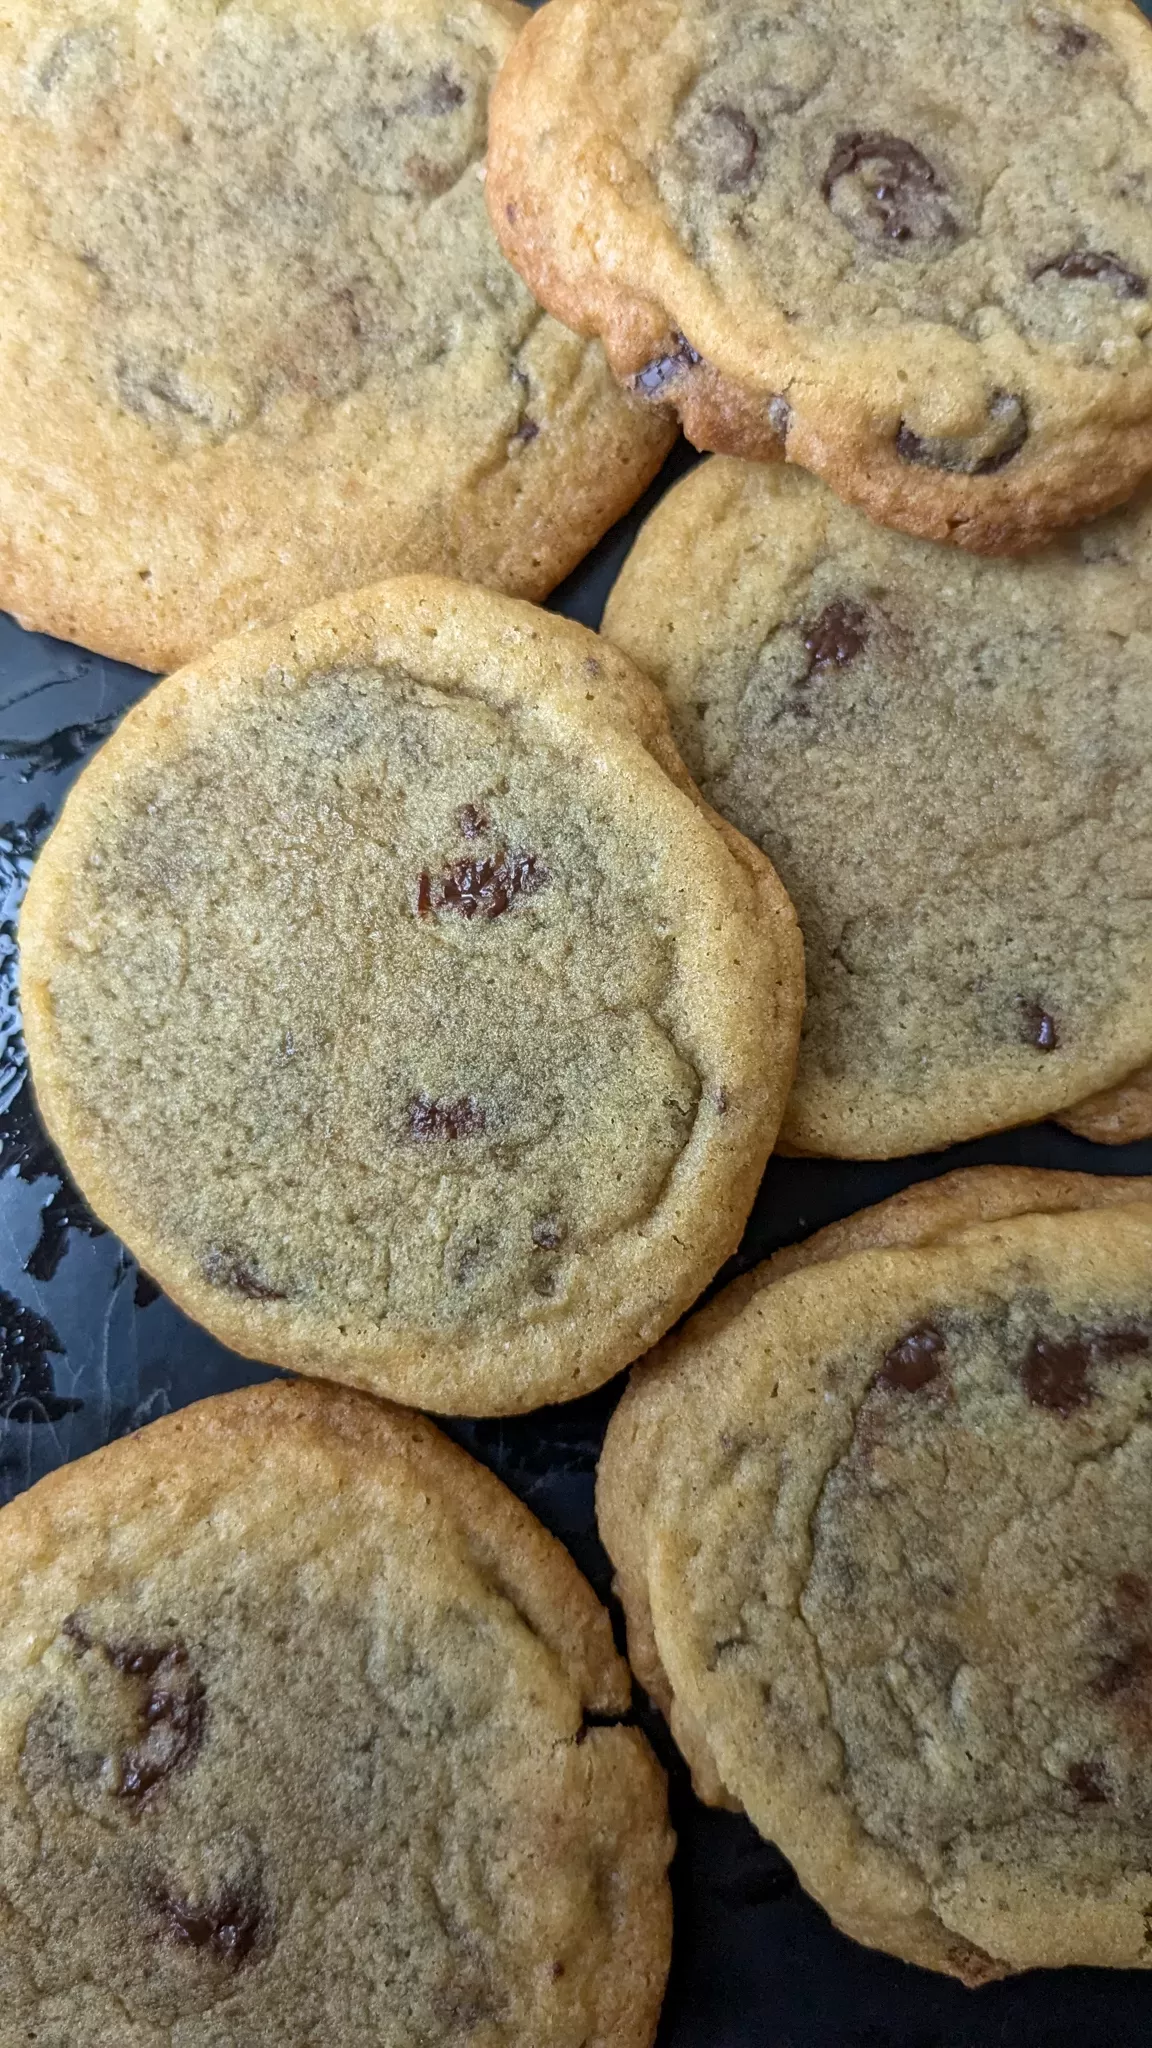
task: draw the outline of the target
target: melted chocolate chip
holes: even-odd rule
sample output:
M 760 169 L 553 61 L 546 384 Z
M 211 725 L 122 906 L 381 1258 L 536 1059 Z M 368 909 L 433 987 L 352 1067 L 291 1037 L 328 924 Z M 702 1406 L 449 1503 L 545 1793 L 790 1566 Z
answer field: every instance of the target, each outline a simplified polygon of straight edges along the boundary
M 1087 1376 L 1094 1359 L 1090 1343 L 1076 1337 L 1062 1341 L 1038 1336 L 1029 1348 L 1022 1369 L 1023 1384 L 1029 1401 L 1035 1406 L 1046 1408 L 1067 1416 L 1079 1408 L 1089 1405 L 1095 1394 Z
M 190 1764 L 201 1747 L 206 1715 L 205 1690 L 182 1647 L 176 1646 L 166 1651 L 151 1672 L 144 1673 L 152 1682 L 139 1714 L 143 1738 L 122 1759 L 119 1796 L 139 1808 L 148 1803 L 150 1795 L 176 1771 Z
M 1028 437 L 1029 426 L 1026 408 L 1019 396 L 998 390 L 992 395 L 989 405 L 989 425 L 984 434 L 976 437 L 928 437 L 919 435 L 902 422 L 896 438 L 896 450 L 901 459 L 914 465 L 970 476 L 988 476 L 1005 467 L 1020 451 Z
M 1048 36 L 1058 55 L 1067 60 L 1075 59 L 1090 48 L 1101 47 L 1101 38 L 1094 32 L 1075 22 L 1061 12 L 1048 7 L 1041 6 L 1033 9 L 1030 17 L 1032 25 Z
M 431 75 L 426 86 L 416 95 L 398 109 L 399 113 L 431 117 L 441 116 L 450 113 L 463 104 L 466 96 L 463 86 L 451 78 L 445 70 L 439 70 Z
M 960 230 L 947 202 L 947 189 L 932 163 L 911 141 L 883 132 L 851 132 L 838 136 L 821 186 L 824 200 L 857 238 L 900 246 L 955 238 Z
M 264 1279 L 252 1264 L 218 1248 L 212 1247 L 201 1262 L 204 1275 L 211 1285 L 231 1288 L 251 1300 L 265 1302 L 287 1299 L 287 1294 Z
M 922 1325 L 911 1331 L 886 1354 L 883 1366 L 875 1376 L 874 1385 L 889 1391 L 915 1392 L 932 1383 L 940 1374 L 947 1343 L 939 1331 L 929 1325 Z
M 1144 1689 L 1152 1675 L 1152 1644 L 1137 1641 L 1121 1654 L 1106 1660 L 1093 1683 L 1093 1689 L 1098 1696 L 1105 1699 L 1114 1699 L 1125 1694 Z
M 430 1142 L 441 1139 L 455 1140 L 481 1134 L 486 1126 L 486 1112 L 473 1096 L 464 1096 L 454 1101 L 436 1100 L 423 1091 L 408 1105 L 407 1124 L 409 1137 L 417 1142 Z
M 457 815 L 459 827 L 463 837 L 470 841 L 477 839 L 488 827 L 490 822 L 486 814 L 475 805 L 467 804 L 460 809 Z M 422 877 L 422 881 L 428 878 Z
M 540 429 L 537 423 L 529 417 L 525 417 L 512 434 L 511 439 L 515 442 L 527 444 L 539 436 Z
M 674 333 L 667 352 L 652 360 L 626 381 L 633 391 L 648 397 L 657 397 L 686 370 L 699 365 L 703 359 L 681 333 Z
M 174 1942 L 204 1951 L 229 1968 L 236 1969 L 250 1956 L 261 1930 L 265 1911 L 259 1898 L 246 1895 L 237 1889 L 227 1888 L 209 1905 L 195 1905 L 164 1889 L 155 1894 L 154 1905 L 162 1920 L 164 1933 Z
M 559 1247 L 563 1240 L 564 1233 L 558 1219 L 553 1215 L 539 1220 L 532 1225 L 532 1242 L 540 1249 L 553 1250 Z
M 728 193 L 745 187 L 751 179 L 759 152 L 759 139 L 755 128 L 740 109 L 728 103 L 710 109 L 702 115 L 690 138 L 692 150 L 719 192 Z
M 1055 1051 L 1059 1046 L 1059 1034 L 1055 1020 L 1038 1002 L 1021 1003 L 1021 1012 L 1023 1035 L 1027 1043 L 1044 1052 Z
M 1109 1795 L 1101 1767 L 1097 1762 L 1079 1761 L 1070 1766 L 1066 1775 L 1066 1783 L 1083 1805 L 1108 1803 Z
M 864 648 L 869 638 L 868 615 L 864 607 L 852 599 L 840 598 L 830 602 L 815 621 L 804 630 L 804 646 L 809 658 L 806 680 L 830 668 L 841 668 L 852 662 Z
M 467 857 L 452 864 L 435 880 L 426 871 L 420 875 L 417 888 L 417 913 L 423 917 L 440 910 L 451 910 L 469 920 L 478 915 L 490 921 L 508 910 L 517 898 L 533 895 L 550 883 L 550 874 L 537 856 L 517 848 L 493 856 Z
M 1148 296 L 1148 281 L 1144 275 L 1131 269 L 1111 252 L 1080 249 L 1070 251 L 1039 266 L 1032 273 L 1034 281 L 1050 273 L 1064 279 L 1102 283 L 1108 286 L 1116 297 L 1123 299 L 1142 299 Z

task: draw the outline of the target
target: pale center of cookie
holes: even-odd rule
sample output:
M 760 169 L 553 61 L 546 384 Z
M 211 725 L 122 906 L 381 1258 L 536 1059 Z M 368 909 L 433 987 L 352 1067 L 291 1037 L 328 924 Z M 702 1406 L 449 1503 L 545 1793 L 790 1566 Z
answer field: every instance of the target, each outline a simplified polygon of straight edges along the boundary
M 172 50 L 132 48 L 122 28 L 70 32 L 48 48 L 26 83 L 41 234 L 90 272 L 93 336 L 108 397 L 180 442 L 222 437 L 260 417 L 269 428 L 296 432 L 309 405 L 334 405 L 372 383 L 401 411 L 425 401 L 450 360 L 506 383 L 511 431 L 524 411 L 530 378 L 516 357 L 539 316 L 529 295 L 497 252 L 486 222 L 477 168 L 484 151 L 493 55 L 464 25 L 437 30 L 391 23 L 354 36 L 307 21 L 292 27 L 255 8 L 224 9 L 212 22 L 169 25 Z
M 144 761 L 125 779 L 76 889 L 77 950 L 53 976 L 54 1026 L 102 1163 L 196 1276 L 252 1302 L 284 1301 L 340 1330 L 395 1324 L 450 1329 L 547 1315 L 561 1306 L 582 1253 L 651 1213 L 693 1129 L 699 1077 L 674 1037 L 675 942 L 670 903 L 653 881 L 654 843 L 592 776 L 505 714 L 390 673 L 339 672 L 269 689 L 154 770 Z
M 650 168 L 681 241 L 717 285 L 770 296 L 793 319 L 873 339 L 878 324 L 939 321 L 981 340 L 1009 327 L 1036 343 L 1062 345 L 1077 359 L 1124 367 L 1141 360 L 1150 325 L 1152 128 L 1129 97 L 1123 64 L 1107 44 L 1057 9 L 1017 0 L 974 0 L 962 10 L 829 0 L 814 10 L 799 0 L 766 9 L 696 3 L 677 31 L 693 39 L 696 61 L 677 89 L 664 139 L 653 146 Z M 934 466 L 974 472 L 996 448 L 945 450 Z

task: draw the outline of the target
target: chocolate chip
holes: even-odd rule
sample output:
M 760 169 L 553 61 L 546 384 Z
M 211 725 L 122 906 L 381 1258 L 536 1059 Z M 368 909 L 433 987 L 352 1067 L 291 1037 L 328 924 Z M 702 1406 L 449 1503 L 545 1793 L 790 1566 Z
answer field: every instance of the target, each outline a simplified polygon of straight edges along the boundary
M 822 182 L 822 195 L 833 211 L 858 239 L 903 246 L 953 239 L 960 230 L 947 202 L 947 189 L 934 165 L 913 143 L 885 132 L 853 132 L 838 136 Z
M 1005 467 L 1019 452 L 1028 437 L 1029 426 L 1026 408 L 1018 396 L 1002 391 L 992 393 L 989 405 L 989 425 L 983 434 L 974 437 L 920 436 L 902 422 L 897 435 L 896 450 L 901 459 L 915 465 L 971 476 L 988 476 Z
M 933 1382 L 941 1371 L 947 1343 L 939 1331 L 929 1325 L 922 1325 L 911 1331 L 886 1353 L 883 1365 L 872 1383 L 877 1387 L 890 1391 L 916 1392 Z
M 153 1904 L 163 1923 L 163 1932 L 173 1942 L 207 1952 L 216 1960 L 231 1969 L 237 1969 L 251 1954 L 261 1930 L 265 1912 L 260 1898 L 246 1895 L 237 1889 L 225 1888 L 211 1904 L 197 1906 L 163 1887 L 155 1893 Z
M 537 856 L 517 848 L 482 858 L 467 857 L 452 864 L 435 880 L 426 872 L 420 875 L 417 888 L 417 913 L 424 918 L 433 911 L 451 910 L 469 920 L 478 915 L 490 920 L 506 912 L 517 898 L 532 895 L 546 886 L 552 878 Z
M 1093 1683 L 1093 1689 L 1100 1698 L 1110 1699 L 1144 1688 L 1152 1674 L 1152 1645 L 1146 1642 L 1136 1642 L 1119 1655 L 1106 1660 Z
M 189 1766 L 201 1747 L 206 1716 L 205 1690 L 183 1647 L 175 1646 L 167 1650 L 149 1675 L 152 1681 L 140 1711 L 141 1741 L 123 1757 L 118 1795 L 139 1808 L 147 1803 L 150 1795 L 176 1771 Z
M 1044 1052 L 1050 1052 L 1059 1048 L 1059 1034 L 1055 1019 L 1037 1002 L 1022 1002 L 1020 1007 L 1023 1035 L 1027 1043 Z
M 454 1101 L 437 1100 L 422 1091 L 407 1107 L 407 1125 L 409 1138 L 421 1143 L 444 1139 L 452 1140 L 479 1135 L 486 1127 L 486 1112 L 473 1096 L 460 1097 Z
M 657 397 L 686 370 L 699 365 L 703 359 L 681 333 L 673 333 L 667 352 L 652 360 L 627 380 L 629 388 L 635 392 L 648 397 Z
M 1082 1804 L 1106 1804 L 1109 1799 L 1101 1765 L 1086 1760 L 1071 1764 L 1066 1775 L 1066 1783 Z
M 460 831 L 466 839 L 473 841 L 487 830 L 490 822 L 487 815 L 478 807 L 468 803 L 458 811 L 457 816 Z M 423 876 L 422 882 L 427 881 L 427 877 Z
M 532 1234 L 533 1243 L 540 1249 L 553 1250 L 559 1247 L 563 1240 L 564 1232 L 555 1215 L 540 1219 L 532 1225 Z
M 1102 39 L 1094 32 L 1073 21 L 1066 15 L 1052 8 L 1040 6 L 1033 9 L 1030 18 L 1032 25 L 1048 37 L 1058 55 L 1067 60 L 1074 59 L 1090 48 L 1102 47 Z
M 1093 1359 L 1091 1344 L 1077 1337 L 1062 1341 L 1041 1337 L 1035 1339 L 1029 1349 L 1022 1368 L 1022 1379 L 1028 1399 L 1035 1406 L 1046 1408 L 1067 1416 L 1093 1401 L 1095 1391 L 1089 1382 L 1088 1375 Z
M 249 1299 L 264 1302 L 287 1299 L 287 1293 L 265 1280 L 251 1263 L 217 1247 L 211 1247 L 202 1262 L 202 1272 L 211 1285 L 234 1289 Z
M 443 116 L 450 113 L 463 104 L 466 96 L 463 86 L 451 78 L 445 70 L 439 70 L 431 75 L 426 86 L 411 99 L 403 103 L 397 110 L 400 114 L 412 114 L 431 117 Z
M 540 431 L 538 424 L 530 418 L 525 417 L 512 434 L 511 438 L 514 442 L 528 443 L 536 439 Z
M 868 615 L 864 607 L 852 599 L 840 598 L 831 601 L 812 624 L 804 629 L 804 646 L 809 656 L 806 680 L 829 668 L 841 668 L 851 663 L 866 645 L 869 637 Z
M 1148 281 L 1144 275 L 1131 269 L 1111 252 L 1076 249 L 1045 262 L 1032 272 L 1034 281 L 1050 273 L 1074 281 L 1100 282 L 1108 286 L 1116 297 L 1123 299 L 1142 299 L 1148 296 Z
M 755 168 L 759 150 L 759 139 L 755 128 L 740 109 L 727 103 L 708 109 L 698 120 L 688 138 L 689 146 L 706 176 L 722 194 L 734 191 L 747 185 Z

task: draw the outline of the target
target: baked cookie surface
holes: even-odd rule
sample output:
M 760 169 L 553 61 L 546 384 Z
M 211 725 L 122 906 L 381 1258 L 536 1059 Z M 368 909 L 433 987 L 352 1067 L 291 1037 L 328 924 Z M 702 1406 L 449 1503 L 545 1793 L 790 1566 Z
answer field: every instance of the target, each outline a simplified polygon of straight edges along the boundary
M 673 405 L 697 446 L 765 460 L 786 454 L 884 523 L 984 552 L 1011 552 L 1122 500 L 1152 467 L 1152 226 L 1152 34 L 1130 0 L 963 0 L 907 8 L 889 0 L 646 1 L 623 10 L 612 0 L 553 0 L 510 55 L 494 95 L 487 196 L 502 245 L 545 305 L 583 333 L 601 335 L 616 371 L 657 403 Z
M 708 801 L 769 853 L 793 899 L 805 938 L 809 992 L 797 1078 L 782 1128 L 787 1145 L 803 1152 L 874 1158 L 916 1152 L 1064 1111 L 1136 1075 L 1152 1053 L 1152 699 L 1152 508 L 1145 500 L 1024 562 L 968 558 L 874 526 L 800 472 L 716 458 L 683 478 L 647 521 L 610 598 L 602 630 L 665 689 L 678 745 Z M 1138 1136 L 1142 1102 L 1133 1094 L 1127 1113 L 1093 1112 L 1093 1135 Z
M 1148 1404 L 1152 1385 L 1152 1191 L 1148 1183 L 986 1168 L 911 1190 L 744 1276 L 637 1369 L 609 1428 L 598 1484 L 598 1516 L 626 1610 L 633 1667 L 667 1712 L 704 1798 L 744 1808 L 842 1929 L 862 1941 L 975 1984 L 1014 1970 L 1071 1963 L 1147 1967 L 1146 1890 L 1152 1799 L 1146 1705 L 1150 1539 Z
M 671 1933 L 665 1869 L 671 1847 L 661 1774 L 637 1730 L 589 1723 L 626 1713 L 631 1689 L 605 1614 L 563 1550 L 500 1484 L 423 1420 L 341 1390 L 280 1382 L 205 1402 L 56 1473 L 3 1511 L 0 1553 L 0 1978 L 8 2038 L 88 2048 L 251 2048 L 325 2041 L 360 2048 L 483 2041 L 485 2048 L 647 2048 L 656 2025 Z
M 0 600 L 24 622 L 149 668 L 173 668 L 229 633 L 278 619 L 333 592 L 413 569 L 437 569 L 537 598 L 550 590 L 643 488 L 672 439 L 672 426 L 618 389 L 599 351 L 546 318 L 499 253 L 486 219 L 481 183 L 489 85 L 527 13 L 504 0 L 387 0 L 251 0 L 221 9 L 211 0 L 18 0 L 0 22 L 0 183 L 4 192 L 0 312 Z
M 800 941 L 789 901 L 764 857 L 700 805 L 672 747 L 659 692 L 585 628 L 483 591 L 418 577 L 302 613 L 287 629 L 234 641 L 148 695 L 83 773 L 37 865 L 21 919 L 22 1008 L 38 1105 L 85 1196 L 178 1304 L 239 1352 L 452 1413 L 507 1413 L 586 1392 L 654 1342 L 736 1246 L 774 1138 L 793 1069 L 803 991 Z

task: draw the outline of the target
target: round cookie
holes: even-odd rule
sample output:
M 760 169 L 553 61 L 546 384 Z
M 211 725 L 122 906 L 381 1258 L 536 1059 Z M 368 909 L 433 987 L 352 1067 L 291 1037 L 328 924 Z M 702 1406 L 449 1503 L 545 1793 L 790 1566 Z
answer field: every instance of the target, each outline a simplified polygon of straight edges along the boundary
M 172 669 L 231 632 L 273 622 L 326 595 L 403 571 L 440 570 L 535 598 L 547 593 L 637 496 L 671 444 L 673 425 L 618 388 L 600 351 L 545 317 L 501 255 L 486 219 L 482 185 L 489 85 L 528 13 L 507 0 L 242 0 L 14 0 L 0 24 L 0 601 L 25 623 L 152 669 Z
M 769 853 L 794 901 L 806 942 L 808 999 L 797 1079 L 782 1128 L 789 1149 L 837 1156 L 886 1157 L 928 1149 L 1065 1111 L 1132 1077 L 1152 1055 L 1152 694 L 1152 504 L 1147 499 L 1022 563 L 965 557 L 874 526 L 801 472 L 716 458 L 684 477 L 649 518 L 610 598 L 602 630 L 664 687 L 679 748 L 708 801 Z M 1116 1136 L 1135 1136 L 1136 1108 Z
M 587 629 L 483 590 L 417 577 L 331 602 L 270 633 L 239 639 L 152 690 L 82 774 L 36 866 L 20 923 L 23 1013 L 37 1103 L 84 1196 L 178 1304 L 239 1352 L 451 1413 L 508 1413 L 579 1395 L 640 1355 L 692 1301 L 741 1237 L 792 1078 L 803 993 L 801 945 L 790 903 L 766 860 L 698 801 L 674 751 L 657 689 Z
M 1152 1184 L 988 1168 L 910 1190 L 736 1282 L 637 1370 L 609 1428 L 597 1487 L 601 1532 L 616 1566 L 634 1667 L 668 1713 L 703 1797 L 742 1808 L 781 1848 L 836 1923 L 855 1938 L 975 1984 L 1017 1969 L 1073 1963 L 1148 1967 L 1146 1916 L 1152 1782 L 1145 1695 L 1152 1554 L 1148 1415 L 1152 1384 Z
M 1131 0 L 937 0 L 911 8 L 883 0 L 721 0 L 555 1 L 532 21 L 506 63 L 493 98 L 487 193 L 492 219 L 506 252 L 547 308 L 582 333 L 601 336 L 616 372 L 656 404 L 673 406 L 697 446 L 768 461 L 786 454 L 886 525 L 983 552 L 1014 552 L 1123 499 L 1152 468 L 1152 224 L 1152 34 Z
M 275 1382 L 198 1405 L 51 1475 L 0 1515 L 0 1970 L 7 2035 L 57 2048 L 145 2048 L 177 2037 L 184 2048 L 299 2048 L 320 2041 L 356 2048 L 483 2042 L 489 2048 L 650 2048 L 670 1946 L 669 1835 L 661 1774 L 638 1731 L 609 1724 L 628 1711 L 629 1683 L 605 1614 L 563 1550 L 497 1480 L 420 1419 L 342 1390 Z

